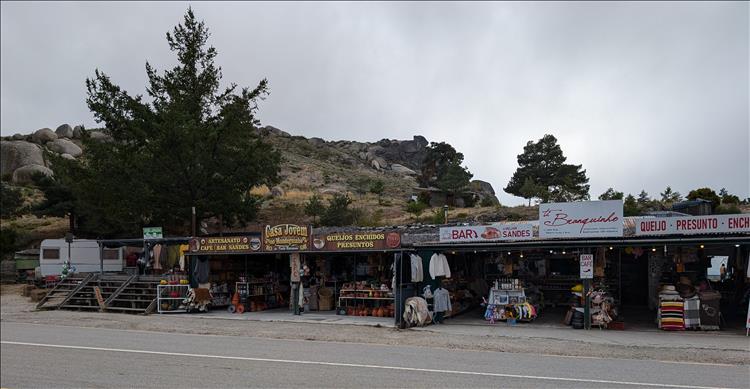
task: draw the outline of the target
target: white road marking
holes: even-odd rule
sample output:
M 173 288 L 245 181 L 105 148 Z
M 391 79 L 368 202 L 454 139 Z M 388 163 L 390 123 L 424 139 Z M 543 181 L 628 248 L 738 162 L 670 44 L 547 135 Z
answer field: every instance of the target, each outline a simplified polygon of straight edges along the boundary
M 558 377 L 510 374 L 483 372 L 448 370 L 380 365 L 296 360 L 247 357 L 229 356 L 171 352 L 95 347 L 48 344 L 8 341 L 2 340 L 0 344 L 17 345 L 35 347 L 98 351 L 157 355 L 191 357 L 260 362 L 290 364 L 310 365 L 357 368 L 376 369 L 447 374 L 452 374 L 539 380 L 588 383 L 616 385 L 627 385 L 645 387 L 703 389 L 727 389 L 729 388 L 686 385 L 606 380 Z
M 169 332 L 152 330 L 143 330 L 112 328 L 79 326 L 73 325 L 60 325 L 52 324 L 12 322 L 4 322 L 1 324 L 21 324 L 25 326 L 29 325 L 46 327 L 69 328 L 83 329 L 85 330 L 118 331 L 151 334 L 178 334 L 182 336 L 209 337 L 234 338 L 240 337 L 248 339 L 254 339 L 262 341 L 316 343 L 351 345 L 360 345 L 372 347 L 395 348 L 417 348 L 440 349 L 455 351 L 474 353 L 505 353 L 505 351 L 466 349 L 459 349 L 443 346 L 405 345 L 395 344 L 373 343 L 350 341 L 324 340 L 308 339 L 290 339 L 266 337 L 247 335 L 232 335 L 210 334 Z M 587 359 L 618 361 L 644 361 L 644 359 L 628 358 L 613 358 L 597 356 L 567 355 L 536 353 L 532 354 L 525 352 L 517 352 L 517 354 L 541 356 L 541 357 L 552 358 Z M 737 367 L 742 365 L 725 363 L 663 360 L 654 359 L 647 361 L 660 363 L 708 366 L 729 367 Z M 561 340 L 561 339 L 545 338 L 528 338 L 535 340 Z M 747 350 L 730 350 L 733 351 L 749 351 Z M 562 339 L 564 341 L 573 341 L 571 340 Z M 720 335 L 723 336 L 732 336 L 730 335 Z

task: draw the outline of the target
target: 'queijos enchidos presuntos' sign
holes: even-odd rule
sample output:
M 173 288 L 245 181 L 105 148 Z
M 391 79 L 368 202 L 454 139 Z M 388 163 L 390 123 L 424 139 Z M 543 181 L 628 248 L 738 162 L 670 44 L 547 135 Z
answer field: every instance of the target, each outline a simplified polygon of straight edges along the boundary
M 399 248 L 401 243 L 401 238 L 399 233 L 395 232 L 352 232 L 350 233 L 336 233 L 324 235 L 317 235 L 312 238 L 313 245 L 314 250 L 334 251 L 359 250 L 382 250 Z

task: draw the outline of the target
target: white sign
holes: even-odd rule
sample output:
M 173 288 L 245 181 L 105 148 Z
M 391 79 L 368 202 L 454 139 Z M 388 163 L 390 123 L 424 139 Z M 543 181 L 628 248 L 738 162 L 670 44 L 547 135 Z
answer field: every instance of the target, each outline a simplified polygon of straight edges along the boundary
M 623 237 L 623 202 L 619 200 L 610 200 L 608 201 L 595 201 L 560 203 L 551 203 L 541 204 L 539 208 L 539 238 L 567 238 L 590 237 Z
M 717 215 L 663 218 L 653 218 L 641 219 L 636 221 L 636 235 L 657 235 L 680 234 L 732 233 L 737 233 L 750 232 L 750 214 L 733 214 L 731 215 Z
M 593 266 L 594 258 L 593 254 L 581 254 L 580 257 L 580 279 L 593 279 Z
M 488 226 L 466 226 L 440 227 L 440 243 L 447 243 L 478 242 L 493 241 L 507 241 L 526 240 L 533 239 L 533 228 L 532 224 L 526 223 L 499 223 Z

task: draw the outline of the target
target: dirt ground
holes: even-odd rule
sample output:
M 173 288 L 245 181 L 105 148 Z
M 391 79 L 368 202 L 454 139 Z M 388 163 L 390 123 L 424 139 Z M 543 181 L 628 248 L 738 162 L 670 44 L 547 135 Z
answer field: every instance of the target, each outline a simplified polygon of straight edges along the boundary
M 750 365 L 750 353 L 745 339 L 741 338 L 745 345 L 733 350 L 697 348 L 651 347 L 618 345 L 545 338 L 517 338 L 500 335 L 465 335 L 351 325 L 253 321 L 245 320 L 228 320 L 192 317 L 184 315 L 177 317 L 165 315 L 134 315 L 115 313 L 81 312 L 60 310 L 44 311 L 34 311 L 35 303 L 20 295 L 20 285 L 2 285 L 0 296 L 0 322 L 41 323 L 68 326 L 179 333 L 258 337 L 276 339 L 303 339 L 313 341 L 327 341 L 417 346 L 486 351 L 574 356 L 712 363 Z

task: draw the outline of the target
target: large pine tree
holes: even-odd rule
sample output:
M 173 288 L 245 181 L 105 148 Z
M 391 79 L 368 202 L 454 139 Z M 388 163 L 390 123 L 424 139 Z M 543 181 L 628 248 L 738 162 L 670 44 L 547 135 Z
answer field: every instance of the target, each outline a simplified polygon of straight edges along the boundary
M 537 142 L 529 141 L 525 147 L 523 153 L 517 156 L 519 166 L 504 190 L 510 194 L 525 198 L 539 198 L 543 202 L 556 201 L 563 202 L 589 199 L 589 187 L 586 171 L 582 169 L 582 165 L 565 164 L 566 159 L 556 138 L 552 135 L 546 135 Z M 528 187 L 535 187 L 537 192 L 533 194 L 529 193 Z
M 140 95 L 133 96 L 112 82 L 108 76 L 97 70 L 94 77 L 85 81 L 88 91 L 87 102 L 97 121 L 104 125 L 103 131 L 113 139 L 108 142 L 86 139 L 87 153 L 73 181 L 75 197 L 85 206 L 77 208 L 85 211 L 88 229 L 96 228 L 101 233 L 135 233 L 144 225 L 162 226 L 180 233 L 188 232 L 191 216 L 191 207 L 196 207 L 199 218 L 221 217 L 225 224 L 244 223 L 255 218 L 258 202 L 249 192 L 255 185 L 272 184 L 278 181 L 280 155 L 258 137 L 255 128 L 259 123 L 255 116 L 259 103 L 268 93 L 267 80 L 263 79 L 255 88 L 239 88 L 234 83 L 221 90 L 221 69 L 213 63 L 218 52 L 207 44 L 210 32 L 189 8 L 182 23 L 166 36 L 169 47 L 177 56 L 178 65 L 161 73 L 147 63 L 147 99 Z

